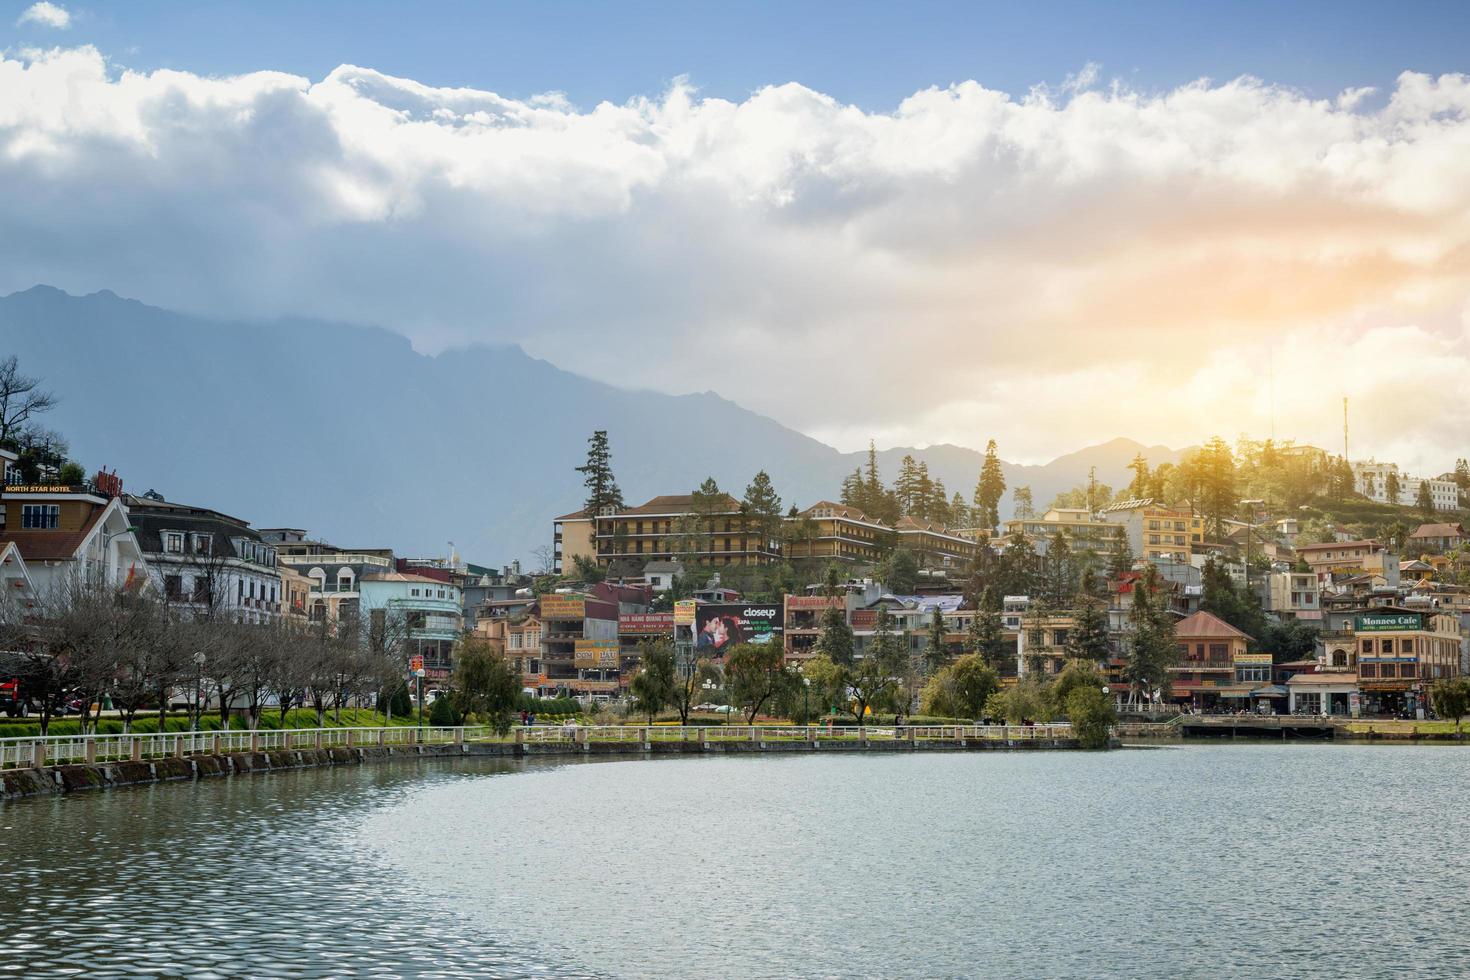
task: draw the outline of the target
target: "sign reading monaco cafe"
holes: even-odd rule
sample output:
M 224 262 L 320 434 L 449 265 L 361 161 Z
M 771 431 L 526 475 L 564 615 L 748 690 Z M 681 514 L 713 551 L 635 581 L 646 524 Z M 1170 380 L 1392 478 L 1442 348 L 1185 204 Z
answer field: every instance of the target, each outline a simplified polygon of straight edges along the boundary
M 1373 614 L 1361 614 L 1355 618 L 1355 632 L 1397 631 L 1414 631 L 1423 629 L 1423 616 L 1417 613 L 1385 613 Z

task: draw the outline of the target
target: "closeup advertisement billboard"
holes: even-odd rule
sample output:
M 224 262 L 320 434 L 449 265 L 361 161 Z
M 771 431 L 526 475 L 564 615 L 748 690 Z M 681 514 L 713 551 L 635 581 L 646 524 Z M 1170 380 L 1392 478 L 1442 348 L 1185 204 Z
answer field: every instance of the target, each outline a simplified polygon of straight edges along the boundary
M 779 601 L 766 604 L 752 603 L 700 604 L 697 610 L 695 647 L 701 656 L 723 656 L 730 648 L 743 643 L 756 643 L 781 642 L 782 605 Z

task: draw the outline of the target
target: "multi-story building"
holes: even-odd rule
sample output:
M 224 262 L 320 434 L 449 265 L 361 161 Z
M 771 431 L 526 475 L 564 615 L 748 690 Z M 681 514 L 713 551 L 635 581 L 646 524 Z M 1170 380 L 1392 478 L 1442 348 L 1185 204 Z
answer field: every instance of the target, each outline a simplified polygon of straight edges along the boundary
M 121 490 L 121 480 L 112 479 L 77 485 L 42 484 L 6 486 L 0 502 L 0 542 L 12 542 L 25 564 L 27 575 L 38 598 L 44 601 L 70 576 L 99 584 L 136 587 L 148 582 L 147 561 L 133 532 Z
M 1179 651 L 1178 663 L 1168 669 L 1171 676 L 1170 696 L 1173 701 L 1192 704 L 1197 710 L 1240 706 L 1231 697 L 1236 694 L 1236 663 L 1246 655 L 1251 637 L 1208 612 L 1199 611 L 1179 622 L 1175 628 L 1175 638 Z
M 916 555 L 920 569 L 960 570 L 966 568 L 975 557 L 982 545 L 971 539 L 953 533 L 941 525 L 916 519 L 910 516 L 903 516 L 896 524 L 894 528 L 897 547 L 907 550 Z
M 1266 577 L 1265 609 L 1281 617 L 1289 616 L 1301 620 L 1321 620 L 1323 615 L 1320 597 L 1319 579 L 1315 573 L 1286 572 L 1272 572 Z
M 594 540 L 594 523 L 584 508 L 553 519 L 553 549 L 551 565 L 552 572 L 559 575 L 569 573 L 576 567 L 576 560 L 579 556 L 588 561 L 596 561 L 597 551 Z
M 815 559 L 861 563 L 877 562 L 893 543 L 894 533 L 892 528 L 855 507 L 829 501 L 820 501 L 786 521 L 786 556 L 791 559 Z
M 1462 627 L 1459 617 L 1450 613 L 1414 611 L 1400 607 L 1380 607 L 1358 614 L 1354 623 L 1358 685 L 1364 699 L 1364 710 L 1369 714 L 1415 712 L 1427 704 L 1427 688 L 1438 679 L 1460 676 L 1462 669 Z
M 788 595 L 784 597 L 783 628 L 786 660 L 799 662 L 814 656 L 816 644 L 821 635 L 823 618 L 828 610 L 834 608 L 840 609 L 845 617 L 850 617 L 852 602 L 846 594 L 830 597 L 822 595 Z
M 402 642 L 410 656 L 422 657 L 426 678 L 432 682 L 448 679 L 453 667 L 453 650 L 463 631 L 462 597 L 458 585 L 427 576 L 390 571 L 368 573 L 357 580 L 355 586 L 360 605 L 361 624 L 367 638 L 382 637 L 389 642 Z
M 498 625 L 503 632 L 505 653 L 521 673 L 523 689 L 538 694 L 554 692 L 554 686 L 548 684 L 542 669 L 542 649 L 543 629 L 541 619 L 534 614 L 513 621 L 507 620 L 480 619 L 476 632 L 489 633 Z
M 537 603 L 537 614 L 542 626 L 540 677 L 537 690 L 544 694 L 568 693 L 574 696 L 605 700 L 619 691 L 618 669 L 620 646 L 618 635 L 619 604 L 582 594 L 543 595 Z
M 766 522 L 772 525 L 763 532 L 761 520 L 747 513 L 738 501 L 726 494 L 707 502 L 691 494 L 657 496 L 643 504 L 589 516 L 583 510 L 557 518 L 553 525 L 553 568 L 559 572 L 571 572 L 578 554 L 595 560 L 604 567 L 622 559 L 645 562 L 684 560 L 710 565 L 764 565 L 780 559 L 779 520 Z
M 1187 509 L 1169 507 L 1151 498 L 1120 500 L 1101 509 L 1103 519 L 1121 524 L 1125 527 L 1130 549 L 1134 556 L 1150 560 L 1163 559 L 1187 562 L 1194 551 L 1204 543 L 1204 520 Z
M 347 549 L 309 538 L 305 530 L 291 528 L 262 528 L 259 533 L 263 542 L 275 548 L 278 562 L 293 569 L 312 581 L 307 610 L 311 622 L 355 622 L 361 610 L 360 581 L 368 575 L 385 575 L 395 570 L 395 559 L 391 549 Z
M 1459 522 L 1453 523 L 1432 523 L 1422 524 L 1408 537 L 1409 551 L 1416 554 L 1424 550 L 1444 552 L 1462 546 L 1470 537 Z
M 1319 577 L 1332 575 L 1387 574 L 1391 563 L 1396 573 L 1398 559 L 1387 552 L 1386 547 L 1375 539 L 1298 545 L 1296 550 L 1299 558 Z
M 1394 503 L 1404 505 L 1415 505 L 1423 483 L 1428 485 L 1434 509 L 1447 511 L 1457 509 L 1459 505 L 1459 487 L 1451 478 L 1420 478 L 1401 474 L 1397 464 L 1377 461 L 1371 458 L 1366 461 L 1352 462 L 1356 492 L 1380 503 Z M 1398 491 L 1396 499 L 1390 500 L 1389 491 L 1390 473 L 1397 479 Z
M 282 581 L 274 547 L 262 541 L 260 534 L 244 521 L 208 508 L 170 502 L 155 493 L 141 497 L 126 497 L 129 518 L 144 553 L 155 588 L 171 604 L 197 617 L 219 617 L 238 622 L 258 624 L 275 621 L 282 612 Z
M 1039 518 L 1014 519 L 1004 523 L 1005 534 L 1013 540 L 1020 535 L 1029 539 L 1038 554 L 1044 554 L 1054 536 L 1060 532 L 1072 552 L 1089 552 L 1101 555 L 1111 554 L 1116 548 L 1119 522 L 1095 516 L 1085 508 L 1050 508 Z

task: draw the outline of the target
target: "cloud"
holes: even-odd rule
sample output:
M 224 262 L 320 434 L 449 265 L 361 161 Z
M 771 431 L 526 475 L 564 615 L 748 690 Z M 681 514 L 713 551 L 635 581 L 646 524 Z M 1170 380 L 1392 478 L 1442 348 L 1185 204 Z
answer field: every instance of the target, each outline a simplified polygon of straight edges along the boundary
M 1324 100 L 1248 78 L 1143 94 L 1086 67 L 1058 90 L 1034 89 L 1019 99 L 972 82 L 917 92 L 891 113 L 867 112 L 796 84 L 771 85 L 738 102 L 703 97 L 686 82 L 626 104 L 577 108 L 556 94 L 522 101 L 472 89 L 437 88 L 347 65 L 318 81 L 274 72 L 211 79 L 177 71 L 129 72 L 85 46 L 0 59 L 0 285 L 110 289 L 161 305 L 234 316 L 301 314 L 390 325 L 428 349 L 479 341 L 515 342 L 561 366 L 619 384 L 681 391 L 709 389 L 850 448 L 874 434 L 899 442 L 1001 443 L 1015 457 L 1037 458 L 1119 434 L 1179 444 L 1270 427 L 1268 365 L 1274 361 L 1277 435 L 1335 445 L 1341 395 L 1353 396 L 1364 451 L 1412 453 L 1405 463 L 1441 469 L 1461 454 L 1465 419 L 1443 407 L 1458 395 L 1411 379 L 1443 381 L 1470 365 L 1464 314 L 1470 294 L 1470 187 L 1461 164 L 1470 148 L 1470 78 L 1406 73 L 1374 105 L 1360 89 Z M 1418 407 L 1408 430 L 1392 428 L 1408 403 Z
M 40 1 L 25 9 L 17 20 L 17 26 L 29 23 L 34 23 L 41 26 L 61 30 L 68 29 L 71 24 L 71 14 L 63 7 L 45 0 Z

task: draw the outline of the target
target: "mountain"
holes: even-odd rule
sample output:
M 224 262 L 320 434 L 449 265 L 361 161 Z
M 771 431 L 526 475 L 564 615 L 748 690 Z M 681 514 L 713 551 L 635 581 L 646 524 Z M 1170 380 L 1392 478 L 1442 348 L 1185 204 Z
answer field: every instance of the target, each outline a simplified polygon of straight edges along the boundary
M 79 297 L 41 285 L 0 299 L 0 353 L 19 355 L 23 371 L 43 377 L 62 402 L 43 422 L 69 438 L 73 456 L 87 468 L 116 467 L 129 489 L 216 508 L 261 526 L 299 526 L 343 546 L 391 546 L 403 554 L 444 554 L 451 539 L 464 557 L 486 564 L 500 564 L 549 544 L 551 518 L 581 504 L 580 465 L 592 429 L 609 429 L 615 473 L 630 503 L 661 493 L 688 492 L 709 474 L 738 496 L 755 471 L 766 468 L 787 505 L 836 497 L 843 475 L 864 461 L 865 453 L 845 454 L 710 392 L 680 396 L 622 389 L 558 369 L 513 347 L 472 347 L 423 356 L 404 337 L 383 329 L 308 320 L 245 322 L 201 318 L 158 309 L 105 291 Z M 1038 504 L 1087 479 L 1088 466 L 1115 488 L 1128 481 L 1127 464 L 1140 451 L 1154 463 L 1178 458 L 1175 451 L 1119 439 L 1036 466 L 1004 465 L 1008 485 L 1029 484 Z M 980 452 L 943 444 L 920 450 L 894 448 L 879 453 L 883 474 L 891 480 L 906 452 L 927 462 L 932 474 L 969 497 L 979 470 Z

